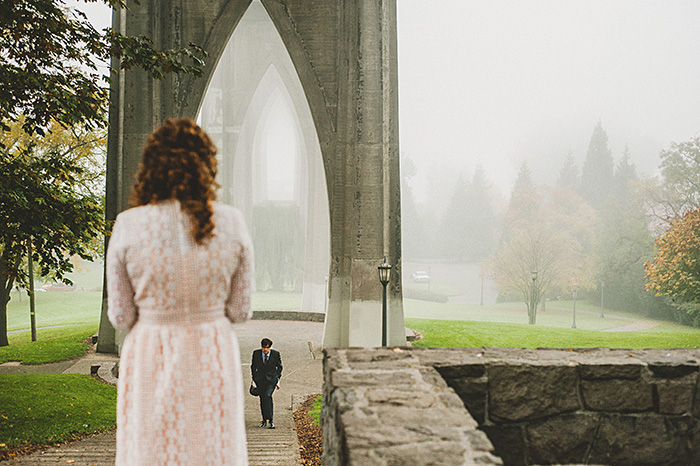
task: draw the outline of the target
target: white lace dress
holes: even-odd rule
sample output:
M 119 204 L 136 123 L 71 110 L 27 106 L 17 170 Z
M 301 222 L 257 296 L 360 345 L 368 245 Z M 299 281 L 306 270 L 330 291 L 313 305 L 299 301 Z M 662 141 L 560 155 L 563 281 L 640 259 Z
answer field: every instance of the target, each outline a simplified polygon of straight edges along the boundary
M 196 245 L 190 234 L 190 222 L 176 200 L 126 210 L 118 216 L 109 242 L 107 260 L 108 314 L 111 322 L 118 329 L 130 329 L 121 347 L 117 410 L 117 465 L 133 466 L 144 465 L 247 465 L 243 399 L 244 394 L 238 341 L 230 323 L 249 319 L 253 270 L 252 243 L 240 212 L 233 207 L 216 203 L 214 211 L 215 235 L 204 245 Z

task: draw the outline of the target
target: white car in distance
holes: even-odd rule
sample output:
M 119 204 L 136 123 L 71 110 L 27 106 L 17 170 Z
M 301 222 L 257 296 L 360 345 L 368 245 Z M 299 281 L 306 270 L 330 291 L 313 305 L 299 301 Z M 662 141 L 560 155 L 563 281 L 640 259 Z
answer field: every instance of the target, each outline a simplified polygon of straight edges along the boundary
M 411 277 L 414 282 L 421 283 L 426 283 L 430 282 L 430 275 L 425 271 L 416 271 L 411 274 Z

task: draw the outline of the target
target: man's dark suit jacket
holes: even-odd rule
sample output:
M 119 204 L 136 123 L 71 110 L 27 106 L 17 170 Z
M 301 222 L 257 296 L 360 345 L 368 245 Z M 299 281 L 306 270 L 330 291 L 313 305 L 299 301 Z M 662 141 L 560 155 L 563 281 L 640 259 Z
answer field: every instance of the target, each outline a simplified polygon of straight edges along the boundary
M 252 377 L 257 387 L 269 385 L 277 385 L 281 377 L 282 369 L 281 357 L 279 352 L 273 349 L 270 350 L 267 363 L 263 363 L 263 354 L 261 348 L 253 351 L 251 366 Z

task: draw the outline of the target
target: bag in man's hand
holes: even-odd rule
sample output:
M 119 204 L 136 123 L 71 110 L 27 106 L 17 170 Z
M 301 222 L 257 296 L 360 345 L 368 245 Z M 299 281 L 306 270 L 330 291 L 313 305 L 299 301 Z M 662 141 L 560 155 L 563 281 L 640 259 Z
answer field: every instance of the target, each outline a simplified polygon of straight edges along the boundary
M 259 392 L 258 387 L 254 385 L 253 381 L 251 381 L 249 389 L 249 393 L 253 396 L 259 396 Z

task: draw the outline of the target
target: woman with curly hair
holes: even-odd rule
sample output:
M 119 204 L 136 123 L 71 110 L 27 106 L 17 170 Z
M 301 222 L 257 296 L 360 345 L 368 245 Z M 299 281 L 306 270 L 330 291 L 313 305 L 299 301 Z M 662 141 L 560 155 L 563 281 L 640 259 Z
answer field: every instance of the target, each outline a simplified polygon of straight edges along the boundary
M 251 315 L 250 301 L 253 277 L 253 257 L 252 242 L 240 212 L 235 208 L 215 202 L 216 149 L 208 135 L 190 119 L 168 120 L 147 139 L 131 201 L 132 207 L 117 216 L 108 246 L 107 261 L 108 315 L 115 328 L 128 331 L 121 348 L 117 411 L 117 465 L 247 465 L 243 402 L 243 390 L 238 341 L 230 323 L 246 321 Z

